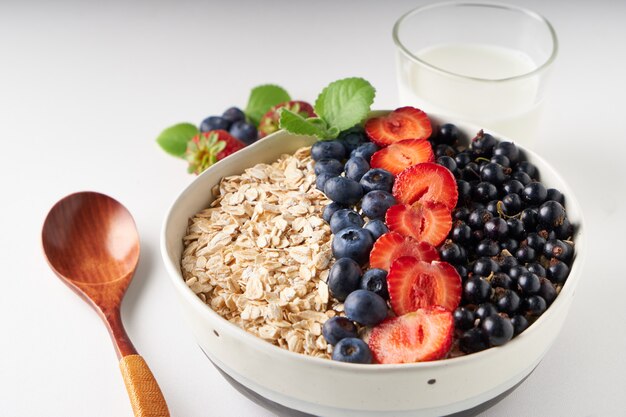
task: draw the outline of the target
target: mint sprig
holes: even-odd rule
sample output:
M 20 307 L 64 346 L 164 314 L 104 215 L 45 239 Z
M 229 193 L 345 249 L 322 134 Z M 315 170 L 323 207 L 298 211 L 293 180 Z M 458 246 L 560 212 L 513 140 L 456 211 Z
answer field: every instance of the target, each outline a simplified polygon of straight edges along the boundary
M 361 123 L 367 117 L 375 96 L 375 89 L 369 82 L 361 78 L 354 77 L 339 80 L 331 83 L 321 92 L 316 101 L 314 108 L 318 117 L 305 119 L 285 110 L 281 111 L 280 127 L 292 133 L 297 134 L 314 136 L 320 139 L 334 139 L 342 131 Z
M 274 106 L 291 100 L 290 96 L 285 89 L 277 85 L 269 84 L 265 84 L 253 88 L 250 94 L 246 108 L 244 112 L 250 121 L 256 126 L 258 126 L 261 118 Z
M 176 157 L 184 158 L 188 143 L 193 137 L 199 133 L 198 129 L 195 125 L 188 123 L 180 123 L 167 128 L 163 130 L 156 140 L 157 142 L 164 151 Z

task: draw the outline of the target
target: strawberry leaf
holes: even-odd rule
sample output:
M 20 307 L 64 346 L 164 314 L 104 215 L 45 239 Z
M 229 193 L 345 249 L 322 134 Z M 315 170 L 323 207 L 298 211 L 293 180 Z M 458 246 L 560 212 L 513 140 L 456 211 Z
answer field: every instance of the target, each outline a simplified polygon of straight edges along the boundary
M 327 139 L 331 138 L 327 125 L 321 118 L 304 118 L 298 114 L 284 108 L 281 109 L 279 125 L 281 129 L 284 129 L 294 134 L 303 135 L 314 136 L 320 139 Z
M 266 113 L 275 105 L 290 101 L 290 97 L 286 90 L 279 86 L 270 84 L 258 86 L 252 89 L 248 101 L 245 111 L 245 113 L 248 118 L 254 125 L 258 127 L 261 118 Z
M 326 87 L 318 97 L 314 106 L 316 114 L 326 122 L 331 127 L 342 131 L 352 127 L 362 122 L 367 116 L 369 112 L 375 96 L 375 89 L 369 82 L 361 78 L 347 78 L 333 82 Z
M 198 130 L 195 125 L 188 123 L 182 123 L 169 127 L 162 131 L 156 140 L 160 147 L 166 152 L 177 157 L 184 158 L 188 143 L 194 136 L 198 134 Z

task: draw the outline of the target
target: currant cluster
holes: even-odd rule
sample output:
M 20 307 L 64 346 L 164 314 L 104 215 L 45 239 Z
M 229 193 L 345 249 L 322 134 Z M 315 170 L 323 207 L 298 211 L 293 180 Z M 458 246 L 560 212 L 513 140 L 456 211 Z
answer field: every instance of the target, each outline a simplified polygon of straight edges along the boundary
M 461 304 L 453 313 L 457 338 L 461 352 L 470 353 L 501 345 L 526 329 L 554 300 L 568 276 L 574 253 L 572 237 L 574 231 L 565 211 L 562 193 L 541 183 L 537 167 L 526 159 L 513 142 L 499 142 L 491 135 L 482 131 L 472 139 L 469 148 L 461 145 L 462 140 L 460 131 L 453 124 L 444 124 L 431 139 L 437 162 L 452 172 L 456 179 L 459 196 L 457 205 L 453 212 L 453 224 L 447 239 L 439 248 L 441 259 L 455 266 L 462 279 L 463 292 Z

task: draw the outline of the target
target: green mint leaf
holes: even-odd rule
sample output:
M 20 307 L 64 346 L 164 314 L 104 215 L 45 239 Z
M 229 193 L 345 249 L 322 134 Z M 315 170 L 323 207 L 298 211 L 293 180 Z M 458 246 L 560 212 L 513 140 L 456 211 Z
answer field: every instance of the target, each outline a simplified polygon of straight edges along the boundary
M 193 137 L 199 133 L 198 129 L 195 125 L 188 123 L 181 123 L 167 128 L 157 137 L 156 141 L 165 152 L 177 157 L 184 157 L 187 148 L 187 144 Z
M 284 129 L 294 134 L 303 135 L 314 136 L 320 139 L 330 139 L 327 125 L 322 119 L 316 118 L 310 118 L 306 119 L 298 114 L 284 108 L 280 111 L 280 118 L 279 125 L 281 129 Z
M 375 96 L 375 89 L 369 82 L 361 78 L 347 78 L 333 82 L 326 87 L 318 97 L 314 106 L 316 114 L 322 118 L 331 127 L 343 131 L 360 123 L 366 118 L 369 112 Z
M 270 110 L 270 108 L 278 104 L 292 100 L 286 90 L 279 86 L 270 84 L 258 86 L 252 89 L 245 111 L 245 113 L 249 120 L 256 126 L 258 126 L 262 116 Z

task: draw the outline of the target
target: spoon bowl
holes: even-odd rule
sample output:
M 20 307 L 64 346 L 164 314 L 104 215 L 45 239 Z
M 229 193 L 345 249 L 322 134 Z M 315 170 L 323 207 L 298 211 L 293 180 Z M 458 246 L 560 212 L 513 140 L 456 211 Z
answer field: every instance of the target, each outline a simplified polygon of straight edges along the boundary
M 142 357 L 138 355 L 123 326 L 120 311 L 122 300 L 138 264 L 140 251 L 140 240 L 133 217 L 123 205 L 109 196 L 94 192 L 82 192 L 68 195 L 54 205 L 45 219 L 42 231 L 42 244 L 44 253 L 49 265 L 58 277 L 92 306 L 104 321 L 114 343 L 135 416 L 169 416 L 166 403 L 153 375 Z

